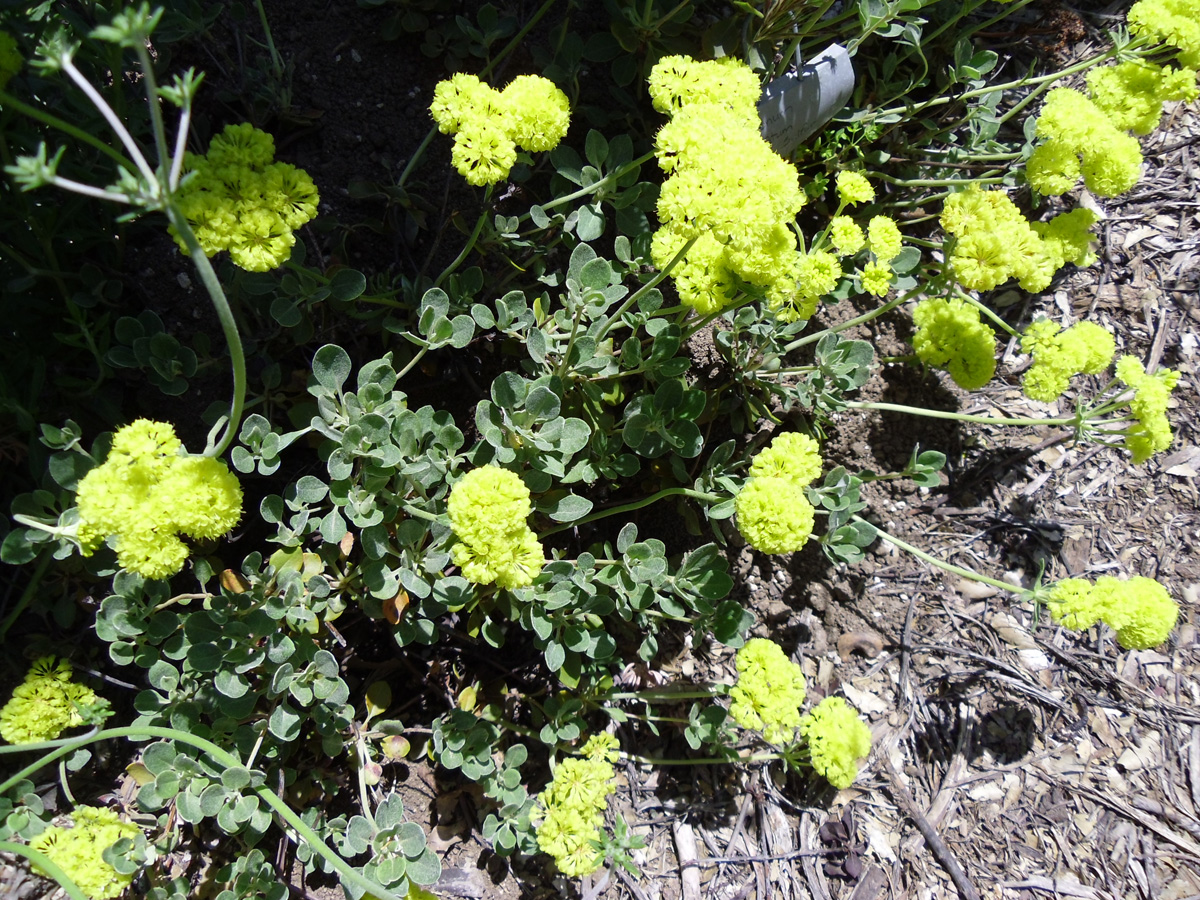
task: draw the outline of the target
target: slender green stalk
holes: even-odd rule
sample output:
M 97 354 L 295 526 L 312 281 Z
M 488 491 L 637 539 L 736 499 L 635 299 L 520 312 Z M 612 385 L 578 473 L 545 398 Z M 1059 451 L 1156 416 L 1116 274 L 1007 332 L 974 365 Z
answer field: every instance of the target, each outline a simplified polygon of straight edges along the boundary
M 0 786 L 0 795 L 18 782 L 49 764 L 81 747 L 104 740 L 123 738 L 134 740 L 157 738 L 177 741 L 205 752 L 224 768 L 243 768 L 241 761 L 236 756 L 210 741 L 180 730 L 155 726 L 134 726 L 107 729 L 66 742 L 4 781 Z M 264 786 L 251 788 L 313 851 L 327 861 L 344 883 L 348 882 L 381 900 L 405 900 L 357 871 L 338 854 L 327 846 L 318 834 L 277 794 Z M 34 749 L 39 745 L 18 745 L 14 747 L 0 747 L 0 753 Z
M 273 40 L 272 32 L 266 15 L 262 0 L 255 0 L 255 4 L 266 40 L 276 78 L 281 80 L 285 69 L 280 55 Z
M 985 316 L 1000 328 L 1011 336 L 1019 339 L 1022 335 L 997 314 L 976 298 L 965 292 L 955 290 L 958 297 L 967 302 L 976 308 Z
M 0 625 L 0 643 L 2 643 L 9 630 L 28 606 L 38 591 L 41 581 L 52 559 L 52 553 L 42 553 L 31 576 L 30 581 L 12 609 Z
M 203 451 L 205 456 L 220 457 L 232 443 L 238 432 L 244 410 L 247 387 L 247 378 L 244 351 L 237 325 L 222 286 L 207 256 L 201 247 L 190 225 L 172 197 L 166 205 L 165 211 L 169 220 L 188 249 L 190 257 L 204 285 L 217 312 L 229 350 L 234 381 L 232 402 L 228 419 L 221 437 L 215 446 L 211 444 Z
M 165 189 L 169 189 L 170 146 L 167 141 L 164 121 L 157 91 L 157 85 L 152 63 L 146 46 L 142 43 L 136 49 L 143 76 L 152 125 L 152 131 L 158 156 L 160 177 L 156 180 Z
M 446 278 L 456 270 L 474 248 L 486 222 L 492 214 L 488 206 L 495 185 L 487 185 L 483 201 L 484 210 L 479 216 L 471 234 L 458 255 L 441 273 L 434 282 L 434 287 L 439 287 Z
M 725 496 L 705 493 L 686 488 L 678 487 L 661 490 L 647 498 L 598 511 L 575 521 L 557 526 L 539 533 L 540 539 L 578 526 L 591 523 L 607 517 L 637 510 L 670 496 L 684 496 L 707 503 L 718 503 L 730 499 Z
M 915 287 L 904 294 L 894 298 L 876 309 L 843 323 L 806 336 L 789 343 L 782 349 L 785 354 L 808 344 L 817 342 L 827 334 L 836 334 L 872 320 L 907 302 L 924 291 L 929 290 L 927 285 L 925 288 Z
M 104 98 L 88 80 L 73 64 L 70 59 L 64 59 L 62 69 L 76 84 L 105 119 L 125 148 L 131 159 L 149 186 L 153 186 L 156 182 L 155 174 L 135 140 Z
M 985 576 L 973 571 L 937 558 L 883 531 L 872 525 L 878 533 L 880 538 L 932 565 L 943 570 L 977 582 L 989 585 L 1012 593 L 1023 594 L 1028 593 L 1019 587 L 1003 581 Z M 853 516 L 851 520 L 868 524 L 860 516 Z
M 672 271 L 698 238 L 692 237 L 676 253 L 664 268 L 657 272 L 649 281 L 628 297 L 618 309 L 607 320 L 597 339 L 599 344 L 619 322 L 626 312 L 630 309 L 644 296 L 669 276 Z
M 49 877 L 53 878 L 72 900 L 91 900 L 67 874 L 64 870 L 44 854 L 27 845 L 8 841 L 0 841 L 0 853 L 8 853 L 26 858 Z
M 847 401 L 843 404 L 848 408 L 897 412 L 926 417 L 982 424 L 1024 426 L 1072 426 L 1078 424 L 1078 417 L 1062 418 L 1011 418 L 983 416 L 928 409 L 888 403 L 855 401 Z
M 610 172 L 594 183 L 541 205 L 542 210 L 548 210 L 596 193 L 600 190 L 616 182 L 627 173 L 635 170 L 655 157 L 655 153 L 652 151 Z M 522 223 L 530 218 L 530 214 L 526 213 L 517 220 Z

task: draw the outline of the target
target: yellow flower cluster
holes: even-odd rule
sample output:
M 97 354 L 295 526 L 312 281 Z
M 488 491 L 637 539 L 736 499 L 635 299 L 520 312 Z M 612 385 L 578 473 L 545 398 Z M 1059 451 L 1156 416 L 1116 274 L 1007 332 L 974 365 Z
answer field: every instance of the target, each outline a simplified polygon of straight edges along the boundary
M 102 853 L 121 839 L 134 837 L 140 832 L 136 825 L 121 821 L 114 811 L 100 807 L 78 806 L 72 812 L 73 827 L 51 826 L 30 841 L 30 847 L 44 854 L 70 877 L 90 900 L 110 900 L 122 894 L 132 881 L 134 875 L 119 873 L 103 859 Z M 39 874 L 47 875 L 34 864 L 33 870 Z
M 290 164 L 275 161 L 273 137 L 247 123 L 227 125 L 222 133 L 213 138 L 205 155 L 188 154 L 185 161 L 190 175 L 181 188 L 179 202 L 206 256 L 227 250 L 233 262 L 245 270 L 259 272 L 275 269 L 288 260 L 295 242 L 294 231 L 316 215 L 319 199 L 316 187 L 306 172 Z M 188 252 L 178 235 L 174 235 L 182 250 Z
M 471 184 L 478 186 L 494 184 L 506 178 L 515 162 L 517 148 L 536 153 L 553 149 L 566 134 L 570 121 L 569 101 L 565 94 L 546 78 L 532 75 L 518 76 L 499 92 L 472 74 L 458 73 L 436 85 L 430 111 L 440 131 L 455 136 L 451 159 L 453 166 Z
M 731 701 L 730 715 L 741 727 L 760 732 L 768 744 L 785 745 L 793 744 L 801 719 L 800 708 L 806 696 L 806 682 L 799 665 L 789 660 L 780 647 L 770 640 L 755 638 L 748 641 L 736 654 L 737 682 L 730 692 Z
M 847 170 L 839 173 L 836 180 L 836 188 L 842 205 L 854 205 L 872 201 L 875 197 L 875 191 L 867 178 L 861 173 Z
M 71 681 L 72 669 L 69 662 L 49 656 L 39 659 L 32 665 L 23 682 L 14 689 L 12 697 L 0 711 L 0 736 L 11 745 L 54 740 L 66 729 L 83 723 L 78 708 L 96 703 L 98 697 L 89 687 Z
M 597 850 L 608 795 L 615 791 L 613 763 L 618 759 L 616 738 L 608 734 L 598 734 L 589 739 L 581 749 L 582 758 L 566 758 L 557 765 L 552 782 L 538 798 L 544 812 L 543 819 L 537 827 L 537 838 L 540 849 L 552 857 L 562 873 L 570 877 L 580 877 L 594 872 L 604 860 Z
M 1177 58 L 1181 65 L 1193 68 L 1200 68 L 1200 0 L 1139 0 L 1130 10 L 1127 19 L 1131 31 L 1136 35 L 1149 37 L 1179 49 Z
M 1098 324 L 1082 321 L 1063 331 L 1058 324 L 1048 319 L 1039 319 L 1030 324 L 1021 338 L 1021 350 L 1033 356 L 1033 364 L 1023 377 L 1021 386 L 1028 397 L 1045 402 L 1053 401 L 1065 391 L 1072 376 L 1082 373 L 1095 375 L 1101 372 L 1109 365 L 1115 352 L 1115 341 L 1111 333 Z
M 1177 621 L 1178 607 L 1164 586 L 1154 579 L 1138 576 L 1123 580 L 1103 575 L 1093 585 L 1082 579 L 1070 578 L 1059 581 L 1050 590 L 1047 605 L 1054 621 L 1074 630 L 1084 630 L 1102 621 L 1116 631 L 1118 641 L 1125 649 L 1148 649 L 1164 642 Z
M 1175 69 L 1137 60 L 1127 60 L 1116 65 L 1092 69 L 1087 78 L 1089 94 L 1094 104 L 1105 113 L 1117 128 L 1145 136 L 1157 128 L 1161 119 L 1164 101 L 1189 101 L 1197 99 L 1198 92 L 1195 69 Z
M 822 463 L 817 442 L 811 438 L 797 433 L 785 433 L 776 437 L 771 444 L 756 456 L 749 469 L 750 479 L 736 496 L 737 529 L 751 545 L 761 552 L 772 554 L 795 552 L 802 548 L 811 534 L 814 522 L 814 510 L 803 489 L 820 474 Z
M 1172 432 L 1166 414 L 1170 394 L 1179 381 L 1179 371 L 1161 368 L 1152 375 L 1147 374 L 1143 365 L 1137 358 L 1127 355 L 1120 358 L 1115 367 L 1115 375 L 1135 392 L 1130 402 L 1130 410 L 1138 421 L 1136 425 L 1129 428 L 1125 434 L 1126 447 L 1132 452 L 1134 462 L 1139 463 L 1148 459 L 1154 454 L 1169 448 L 1172 438 Z
M 79 482 L 76 499 L 80 520 L 78 536 L 84 555 L 90 555 L 105 539 L 113 536 L 119 564 L 150 579 L 164 579 L 180 571 L 189 553 L 179 534 L 198 539 L 216 539 L 234 527 L 241 517 L 242 491 L 239 482 L 222 461 L 210 457 L 186 455 L 172 425 L 141 419 L 116 431 L 106 462 L 88 472 Z
M 914 350 L 921 361 L 930 367 L 947 370 L 957 385 L 965 390 L 976 390 L 988 383 L 995 371 L 995 339 L 992 329 L 981 321 L 978 308 L 964 300 L 932 298 L 919 302 L 913 310 L 913 320 L 917 328 L 913 338 Z
M 1196 67 L 1200 65 L 1200 0 L 1140 0 L 1129 9 L 1128 22 L 1134 35 L 1178 47 L 1177 61 L 1182 68 L 1165 67 L 1143 60 L 1128 60 L 1090 72 L 1087 79 L 1088 94 L 1064 87 L 1049 91 L 1035 131 L 1043 140 L 1028 160 L 1027 177 L 1034 189 L 1046 195 L 1059 195 L 1073 188 L 1081 175 L 1090 191 L 1104 197 L 1114 197 L 1130 189 L 1139 179 L 1142 157 L 1137 139 L 1127 132 L 1145 135 L 1158 126 L 1165 101 L 1197 99 Z
M 662 269 L 691 241 L 695 240 L 672 272 L 681 301 L 704 315 L 719 311 L 735 300 L 739 280 L 764 290 L 769 307 L 784 321 L 811 318 L 819 297 L 841 274 L 836 258 L 829 254 L 801 256 L 791 225 L 805 200 L 796 169 L 777 155 L 761 136 L 756 104 L 760 91 L 758 79 L 744 63 L 729 59 L 701 62 L 680 55 L 660 59 L 650 74 L 649 89 L 656 109 L 672 118 L 657 134 L 656 147 L 660 167 L 669 175 L 660 192 L 657 209 L 661 225 L 652 238 L 652 259 Z
M 1024 290 L 1038 293 L 1049 286 L 1055 272 L 1068 262 L 1086 266 L 1092 259 L 1089 248 L 1091 226 L 1095 221 L 1095 214 L 1083 208 L 1056 216 L 1047 223 L 1029 223 L 1004 192 L 999 190 L 983 190 L 973 184 L 969 189 L 954 194 L 946 200 L 941 217 L 942 228 L 956 238 L 950 251 L 949 262 L 955 277 L 964 287 L 974 290 L 991 290 L 1015 276 Z
M 871 747 L 871 734 L 866 724 L 841 697 L 826 697 L 801 719 L 798 729 L 807 742 L 812 768 L 836 788 L 843 789 L 852 784 L 858 773 L 858 760 L 869 755 Z
M 479 584 L 497 584 L 500 588 L 513 589 L 528 586 L 541 570 L 545 560 L 542 546 L 526 521 L 531 512 L 530 492 L 517 474 L 495 466 L 485 466 L 466 473 L 454 486 L 447 501 L 448 513 L 457 542 L 452 547 L 453 558 L 467 580 Z

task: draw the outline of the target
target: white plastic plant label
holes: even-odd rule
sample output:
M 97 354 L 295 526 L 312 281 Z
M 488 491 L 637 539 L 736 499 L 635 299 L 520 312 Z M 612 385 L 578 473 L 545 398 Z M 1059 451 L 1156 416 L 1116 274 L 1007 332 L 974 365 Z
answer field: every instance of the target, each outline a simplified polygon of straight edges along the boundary
M 854 74 L 850 56 L 844 47 L 835 43 L 796 71 L 784 74 L 768 84 L 757 106 L 762 123 L 762 135 L 783 158 L 789 159 L 800 144 L 827 122 L 843 107 L 853 92 Z

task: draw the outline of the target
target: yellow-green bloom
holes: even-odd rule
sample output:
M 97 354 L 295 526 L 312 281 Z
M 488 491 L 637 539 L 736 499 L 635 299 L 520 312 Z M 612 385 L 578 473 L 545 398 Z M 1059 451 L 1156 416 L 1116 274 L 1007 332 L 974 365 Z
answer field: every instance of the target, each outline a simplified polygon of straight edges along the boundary
M 792 743 L 801 721 L 800 708 L 806 696 L 806 682 L 799 665 L 789 660 L 780 647 L 769 640 L 757 638 L 749 640 L 737 653 L 735 663 L 739 678 L 730 692 L 731 701 L 730 715 L 743 728 L 760 732 L 768 743 L 783 745 Z
M 497 91 L 473 75 L 458 73 L 436 85 L 430 112 L 442 133 L 455 135 L 451 161 L 456 170 L 470 183 L 478 186 L 494 184 L 506 178 L 516 161 L 517 147 L 530 151 L 552 150 L 565 135 L 571 121 L 567 96 L 546 78 L 530 75 L 517 76 L 503 91 Z
M 61 868 L 91 900 L 110 900 L 119 896 L 132 882 L 133 874 L 121 875 L 103 859 L 103 852 L 122 839 L 135 837 L 140 831 L 136 825 L 121 821 L 116 813 L 106 808 L 78 806 L 70 814 L 74 825 L 70 827 L 51 826 L 30 841 L 30 847 L 44 854 Z M 32 870 L 46 876 L 35 864 Z
M 866 244 L 866 239 L 861 229 L 850 216 L 841 215 L 833 218 L 829 224 L 829 237 L 839 256 L 848 256 L 856 254 Z
M 294 230 L 311 220 L 317 213 L 319 200 L 317 188 L 307 173 L 290 164 L 273 161 L 275 149 L 272 136 L 246 123 L 228 125 L 221 133 L 213 137 L 206 155 L 187 154 L 184 161 L 188 175 L 181 188 L 177 200 L 206 256 L 227 250 L 234 264 L 248 271 L 269 271 L 282 265 L 290 256 L 295 243 Z M 171 229 L 177 243 L 185 254 L 189 252 L 182 238 Z
M 1140 0 L 1130 8 L 1127 19 L 1131 31 L 1137 36 L 1146 36 L 1178 48 L 1178 59 L 1181 64 L 1193 68 L 1200 68 L 1200 4 L 1195 0 Z
M 790 553 L 800 550 L 810 537 L 814 523 L 814 510 L 803 489 L 790 479 L 777 477 L 757 477 L 750 480 L 738 493 L 735 500 L 737 528 L 746 540 L 759 551 L 770 554 Z
M 807 435 L 794 432 L 785 432 L 774 437 L 769 445 L 756 454 L 749 469 L 750 477 L 774 477 L 786 479 L 799 487 L 807 486 L 820 475 L 823 463 L 818 442 Z
M 542 820 L 537 826 L 537 838 L 540 849 L 552 857 L 561 872 L 570 877 L 580 877 L 595 871 L 604 860 L 597 850 L 608 795 L 615 790 L 613 762 L 617 759 L 617 741 L 612 735 L 602 734 L 591 737 L 581 749 L 582 758 L 568 757 L 556 766 L 553 780 L 538 798 Z
M 466 473 L 454 486 L 447 501 L 447 510 L 457 542 L 452 547 L 453 558 L 467 580 L 479 584 L 494 583 L 503 588 L 512 589 L 528 586 L 541 570 L 545 560 L 543 549 L 526 521 L 532 509 L 529 490 L 515 473 L 495 466 L 485 466 Z
M 851 205 L 869 202 L 875 198 L 875 192 L 873 187 L 865 176 L 858 172 L 848 171 L 843 171 L 838 174 L 836 181 L 837 191 L 842 202 L 847 205 Z
M 891 268 L 887 265 L 873 260 L 866 263 L 861 273 L 860 280 L 863 291 L 874 296 L 881 297 L 885 296 L 891 288 L 893 274 Z
M 990 327 L 981 321 L 978 308 L 961 300 L 936 298 L 920 301 L 914 309 L 913 320 L 918 327 L 912 341 L 917 355 L 926 365 L 948 371 L 955 383 L 965 390 L 976 390 L 989 382 L 995 371 L 995 337 Z
M 178 572 L 189 553 L 179 534 L 199 539 L 215 539 L 236 526 L 241 514 L 242 491 L 238 480 L 219 459 L 181 455 L 182 445 L 170 424 L 138 420 L 115 433 L 112 446 L 106 462 L 88 472 L 79 482 L 76 499 L 80 520 L 78 535 L 84 555 L 90 555 L 105 538 L 114 538 L 118 561 L 123 567 L 152 579 L 164 579 Z
M 66 660 L 48 656 L 38 660 L 32 665 L 23 682 L 14 689 L 12 697 L 0 711 L 0 737 L 12 745 L 54 740 L 65 730 L 84 723 L 78 708 L 97 703 L 97 696 L 89 687 L 71 681 L 72 668 Z
M 798 728 L 807 742 L 812 768 L 836 788 L 843 789 L 852 784 L 858 773 L 858 760 L 870 755 L 871 737 L 868 727 L 851 707 L 841 697 L 827 697 L 802 718 Z
M 902 236 L 894 220 L 886 216 L 875 216 L 868 223 L 867 241 L 868 247 L 879 262 L 891 262 L 900 252 L 902 248 Z
M 1080 373 L 1098 374 L 1108 366 L 1115 351 L 1115 338 L 1101 326 L 1091 322 L 1081 322 L 1060 333 L 1060 326 L 1048 319 L 1040 319 L 1030 324 L 1021 340 L 1021 351 L 1032 354 L 1033 364 L 1023 377 L 1022 386 L 1026 395 L 1033 399 L 1049 403 L 1065 391 L 1071 377 Z
M 1134 462 L 1139 463 L 1170 446 L 1172 433 L 1166 414 L 1170 394 L 1178 383 L 1179 371 L 1161 368 L 1152 375 L 1147 374 L 1143 365 L 1137 358 L 1127 355 L 1119 359 L 1115 368 L 1115 375 L 1135 392 L 1130 402 L 1130 410 L 1138 421 L 1125 432 L 1125 443 L 1132 453 Z
M 1082 579 L 1068 578 L 1055 583 L 1050 590 L 1046 603 L 1054 621 L 1074 630 L 1084 630 L 1102 621 L 1116 631 L 1118 642 L 1125 649 L 1148 649 L 1159 645 L 1167 639 L 1178 618 L 1178 607 L 1164 586 L 1153 579 L 1137 576 L 1124 580 L 1102 575 L 1093 585 Z

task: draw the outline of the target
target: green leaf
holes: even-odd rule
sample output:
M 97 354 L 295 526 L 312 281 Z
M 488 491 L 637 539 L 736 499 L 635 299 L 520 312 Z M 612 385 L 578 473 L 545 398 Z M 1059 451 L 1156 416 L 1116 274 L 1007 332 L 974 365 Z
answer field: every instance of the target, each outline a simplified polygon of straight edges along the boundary
M 594 210 L 591 205 L 579 208 L 576 232 L 578 238 L 584 242 L 590 242 L 598 239 L 603 235 L 605 227 L 605 220 L 603 214 L 598 211 L 599 203 Z
M 284 701 L 275 708 L 270 717 L 268 725 L 271 734 L 283 741 L 291 741 L 296 739 L 300 734 L 301 716 Z
M 312 373 L 317 383 L 331 392 L 340 392 L 342 386 L 349 376 L 351 369 L 351 362 L 347 353 L 339 346 L 331 344 L 326 344 L 318 350 L 313 360 Z
M 329 283 L 329 289 L 332 297 L 336 300 L 344 302 L 356 299 L 364 293 L 367 283 L 365 276 L 357 270 L 345 268 L 337 271 Z
M 240 791 L 248 787 L 251 782 L 251 776 L 249 770 L 243 767 L 237 766 L 223 770 L 221 774 L 221 781 L 223 785 L 231 791 Z
M 598 168 L 602 168 L 608 157 L 609 151 L 608 143 L 603 134 L 597 130 L 593 129 L 588 132 L 585 142 L 585 155 L 589 163 Z
M 712 619 L 712 633 L 714 638 L 720 642 L 734 648 L 741 647 L 745 642 L 745 634 L 754 623 L 755 619 L 753 614 L 738 602 L 730 600 L 726 600 L 719 605 Z
M 592 501 L 573 494 L 568 494 L 556 502 L 547 512 L 551 519 L 560 523 L 572 522 L 587 515 L 593 507 Z

